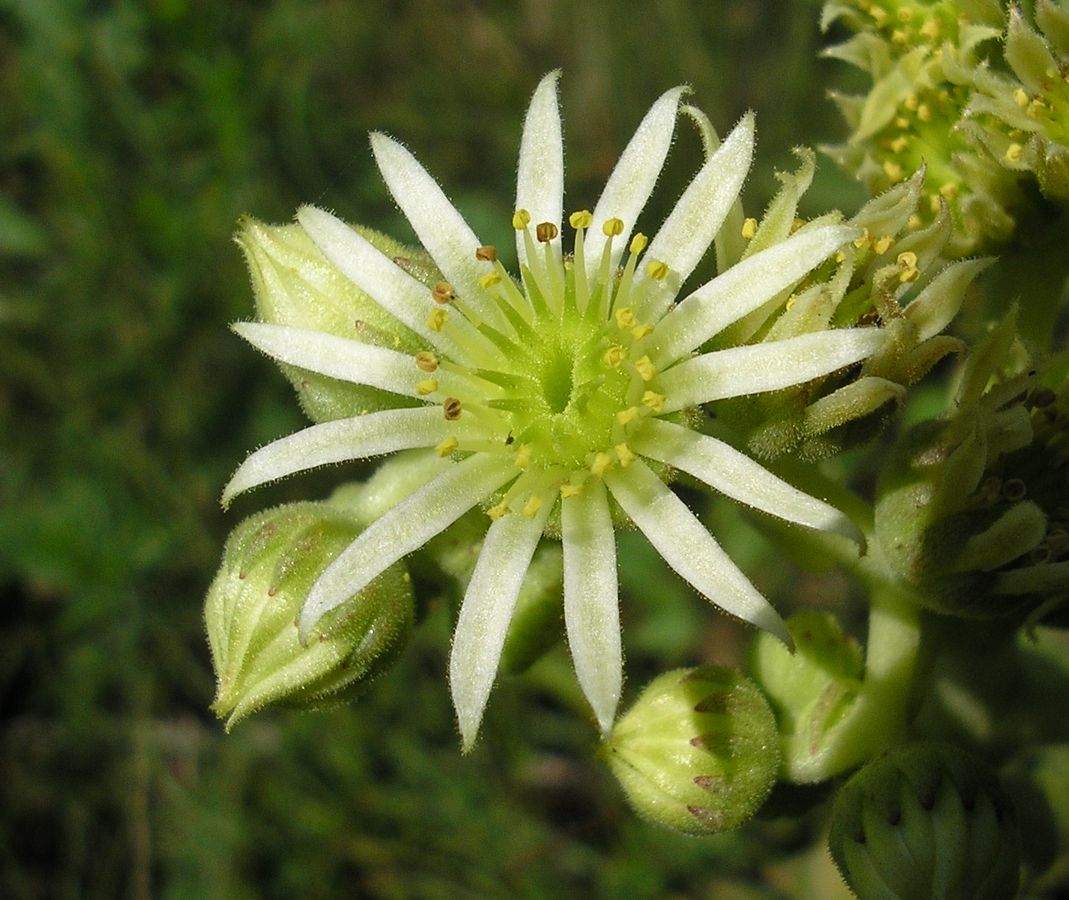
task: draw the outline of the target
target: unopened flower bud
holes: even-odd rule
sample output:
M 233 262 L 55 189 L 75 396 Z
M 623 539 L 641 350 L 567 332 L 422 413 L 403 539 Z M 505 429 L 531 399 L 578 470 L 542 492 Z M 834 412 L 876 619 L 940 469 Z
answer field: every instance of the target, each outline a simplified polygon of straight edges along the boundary
M 333 559 L 351 543 L 361 529 L 350 518 L 324 503 L 297 503 L 265 511 L 242 522 L 229 537 L 219 571 L 206 596 L 205 621 L 219 688 L 212 709 L 231 727 L 238 721 L 269 704 L 311 709 L 343 702 L 356 696 L 393 661 L 406 642 L 413 620 L 412 592 L 402 565 L 396 564 L 318 623 L 305 646 L 300 639 L 296 620 L 313 583 Z
M 765 800 L 775 782 L 780 760 L 776 724 L 771 709 L 756 685 L 738 671 L 715 666 L 670 671 L 652 680 L 631 709 L 618 721 L 602 752 L 634 809 L 646 819 L 688 834 L 705 835 L 733 828 L 750 818 Z
M 321 253 L 299 224 L 271 225 L 245 216 L 235 237 L 246 258 L 255 295 L 257 318 L 263 322 L 321 332 L 412 354 L 424 348 L 424 343 L 413 332 L 385 311 Z M 392 395 L 368 386 L 348 383 L 281 363 L 282 370 L 297 391 L 304 411 L 315 421 L 326 421 L 391 407 L 396 402 Z M 425 252 L 411 249 L 369 229 L 355 228 L 355 232 L 416 277 L 415 269 L 427 265 Z
M 897 749 L 867 764 L 840 790 L 834 805 L 829 844 L 834 861 L 852 890 L 861 898 L 892 897 L 902 900 L 928 900 L 935 897 L 959 897 L 974 900 L 1002 900 L 1016 895 L 1020 849 L 1016 814 L 994 771 L 984 760 L 948 745 L 926 744 Z
M 803 611 L 791 616 L 786 623 L 794 643 L 793 653 L 780 641 L 762 633 L 755 639 L 751 656 L 751 671 L 775 710 L 782 740 L 783 773 L 788 780 L 799 783 L 810 783 L 822 780 L 843 769 L 845 760 L 852 766 L 860 761 L 856 756 L 868 748 L 847 746 L 857 737 L 842 734 L 838 726 L 845 720 L 861 688 L 864 668 L 860 646 L 846 635 L 834 617 L 826 613 Z

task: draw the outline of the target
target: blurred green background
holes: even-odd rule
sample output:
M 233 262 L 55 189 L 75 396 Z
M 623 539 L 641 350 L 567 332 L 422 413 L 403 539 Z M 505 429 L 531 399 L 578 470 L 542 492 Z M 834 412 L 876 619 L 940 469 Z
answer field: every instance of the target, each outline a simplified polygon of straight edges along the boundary
M 570 209 L 590 206 L 635 125 L 660 92 L 682 81 L 721 131 L 752 107 L 758 114 L 759 157 L 745 194 L 748 212 L 758 213 L 775 190 L 774 167 L 791 167 L 790 147 L 841 139 L 842 129 L 824 91 L 849 77 L 837 63 L 818 60 L 817 0 L 670 2 L 453 2 L 0 0 L 0 755 L 0 898 L 109 898 L 830 897 L 834 878 L 810 847 L 814 823 L 770 819 L 718 839 L 683 839 L 636 820 L 593 755 L 596 738 L 563 651 L 496 688 L 477 751 L 462 759 L 444 678 L 450 626 L 447 605 L 434 600 L 403 663 L 355 706 L 323 714 L 267 713 L 226 735 L 206 710 L 214 689 L 200 607 L 230 527 L 268 503 L 322 496 L 343 477 L 336 471 L 299 478 L 219 510 L 220 488 L 247 451 L 303 424 L 283 376 L 226 329 L 252 312 L 251 290 L 232 234 L 241 213 L 284 222 L 301 202 L 319 202 L 347 218 L 411 239 L 373 167 L 365 133 L 385 129 L 413 148 L 486 241 L 509 245 L 516 149 L 526 100 L 545 71 L 562 66 Z M 737 662 L 741 639 L 731 626 L 672 578 L 653 596 L 637 591 L 657 565 L 644 543 L 626 537 L 623 600 L 629 697 L 655 672 L 674 665 Z M 784 593 L 763 546 L 730 509 L 715 508 L 729 547 L 766 593 Z M 686 124 L 646 221 L 654 228 L 700 162 L 700 143 Z M 825 162 L 808 200 L 814 210 L 855 205 L 860 194 Z

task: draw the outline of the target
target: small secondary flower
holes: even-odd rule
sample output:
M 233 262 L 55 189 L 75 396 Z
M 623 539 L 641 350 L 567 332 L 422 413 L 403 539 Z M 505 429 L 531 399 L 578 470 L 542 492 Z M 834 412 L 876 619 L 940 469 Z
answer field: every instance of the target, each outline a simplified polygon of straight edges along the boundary
M 311 206 L 300 209 L 297 219 L 328 261 L 426 344 L 415 355 L 326 333 L 269 323 L 238 323 L 236 332 L 282 364 L 396 394 L 399 407 L 317 424 L 256 451 L 240 466 L 224 493 L 224 502 L 254 486 L 316 466 L 422 447 L 445 468 L 362 531 L 313 585 L 299 619 L 304 631 L 391 565 L 480 505 L 487 513 L 488 529 L 460 610 L 450 661 L 450 683 L 465 748 L 474 740 L 494 679 L 514 606 L 536 547 L 547 531 L 560 535 L 563 549 L 565 626 L 578 679 L 604 732 L 612 725 L 622 685 L 614 517 L 630 519 L 676 572 L 719 607 L 789 641 L 783 621 L 666 482 L 669 472 L 680 469 L 740 502 L 804 526 L 855 535 L 854 527 L 837 509 L 794 488 L 724 442 L 695 430 L 693 409 L 715 400 L 783 389 L 852 365 L 876 351 L 884 338 L 878 328 L 844 328 L 702 353 L 710 338 L 788 289 L 860 232 L 829 219 L 813 223 L 676 299 L 735 203 L 750 165 L 754 139 L 753 117 L 747 114 L 702 167 L 652 240 L 633 229 L 667 158 L 683 88 L 669 90 L 653 105 L 617 164 L 595 209 L 563 213 L 563 139 L 554 72 L 536 90 L 523 127 L 514 216 L 519 279 L 506 272 L 495 249 L 482 243 L 407 148 L 381 133 L 371 135 L 372 149 L 387 186 L 441 272 L 442 280 L 429 288 L 334 215 Z M 563 250 L 564 227 L 572 231 L 572 253 Z

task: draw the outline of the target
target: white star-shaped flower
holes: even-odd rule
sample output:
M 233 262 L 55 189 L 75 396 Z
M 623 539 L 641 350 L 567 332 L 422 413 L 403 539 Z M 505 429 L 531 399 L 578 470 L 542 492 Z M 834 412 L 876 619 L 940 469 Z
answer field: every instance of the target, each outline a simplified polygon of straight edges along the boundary
M 789 641 L 781 618 L 663 479 L 669 471 L 682 470 L 737 501 L 806 527 L 854 535 L 853 525 L 837 509 L 792 487 L 731 446 L 692 427 L 699 404 L 798 385 L 856 362 L 876 351 L 882 338 L 876 328 L 846 328 L 704 353 L 699 348 L 732 323 L 779 295 L 859 233 L 844 224 L 815 223 L 732 267 L 675 302 L 682 285 L 702 259 L 736 200 L 752 160 L 753 116 L 746 115 L 699 171 L 652 240 L 631 231 L 655 185 L 669 149 L 683 88 L 668 91 L 653 105 L 625 150 L 593 211 L 572 213 L 573 254 L 563 251 L 563 153 L 556 73 L 549 74 L 535 91 L 521 139 L 515 216 L 520 273 L 516 280 L 480 241 L 408 149 L 382 133 L 371 135 L 372 150 L 389 189 L 445 278 L 430 290 L 335 216 L 311 206 L 300 209 L 297 219 L 328 260 L 394 317 L 422 338 L 427 348 L 414 356 L 328 334 L 274 324 L 238 323 L 236 332 L 279 362 L 405 397 L 398 408 L 314 425 L 251 453 L 226 486 L 224 502 L 249 488 L 316 466 L 417 448 L 434 448 L 448 463 L 441 472 L 378 518 L 326 569 L 309 594 L 299 621 L 303 633 L 386 569 L 481 504 L 490 524 L 461 607 L 450 658 L 450 683 L 465 749 L 473 742 L 493 683 L 513 610 L 533 554 L 550 524 L 563 544 L 565 625 L 577 677 L 603 732 L 611 728 L 620 695 L 622 672 L 614 518 L 629 518 L 676 572 L 719 607 Z

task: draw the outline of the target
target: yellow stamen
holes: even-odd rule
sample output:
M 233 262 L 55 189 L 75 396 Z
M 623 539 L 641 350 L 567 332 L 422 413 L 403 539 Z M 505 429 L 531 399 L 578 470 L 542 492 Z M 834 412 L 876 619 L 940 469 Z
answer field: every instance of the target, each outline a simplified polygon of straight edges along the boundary
M 919 29 L 920 34 L 933 41 L 938 38 L 940 31 L 938 22 L 933 18 L 929 18 Z
M 501 503 L 487 509 L 487 515 L 494 521 L 503 517 L 511 511 L 508 505 L 504 503 Z
M 576 485 L 569 481 L 561 483 L 559 490 L 561 497 L 564 498 L 572 497 L 581 494 L 582 490 L 581 485 Z
M 648 244 L 648 239 L 646 235 L 640 232 L 634 235 L 630 243 L 629 250 L 631 254 L 641 254 L 645 249 Z
M 432 296 L 435 302 L 443 305 L 448 303 L 455 298 L 455 294 L 449 284 L 445 282 L 438 282 L 432 290 Z
M 616 418 L 618 423 L 622 425 L 626 425 L 640 418 L 640 410 L 636 407 L 632 406 L 617 413 Z
M 923 122 L 930 122 L 932 117 L 931 108 L 926 104 L 920 104 L 917 109 L 917 115 L 919 120 Z
M 512 225 L 515 230 L 523 230 L 531 222 L 531 215 L 529 211 L 525 209 L 519 209 L 514 214 L 512 220 Z
M 894 237 L 887 235 L 885 235 L 875 242 L 873 246 L 873 250 L 877 255 L 881 255 L 887 252 L 894 243 Z
M 421 396 L 426 396 L 438 390 L 438 381 L 434 379 L 426 379 L 418 382 L 415 389 L 417 394 Z
M 590 469 L 591 473 L 597 477 L 601 477 L 606 470 L 612 465 L 612 458 L 608 453 L 602 452 L 596 454 Z
M 898 8 L 897 17 L 900 22 L 907 23 L 911 21 L 913 17 L 913 10 L 907 7 Z
M 741 234 L 744 239 L 749 240 L 755 236 L 758 224 L 756 218 L 746 218 L 741 229 Z
M 531 495 L 527 501 L 523 508 L 523 514 L 529 518 L 534 518 L 542 505 L 542 499 L 537 495 Z
M 444 327 L 448 317 L 447 310 L 438 308 L 432 311 L 427 322 L 429 328 L 435 332 L 440 332 Z
M 635 362 L 635 367 L 643 380 L 647 382 L 651 381 L 658 372 L 648 355 L 645 355 Z
M 457 448 L 459 443 L 456 437 L 450 436 L 438 444 L 435 449 L 438 455 L 443 458 L 449 456 Z
M 569 217 L 569 223 L 572 228 L 577 230 L 583 228 L 589 228 L 593 221 L 593 213 L 584 209 L 571 213 Z
M 482 288 L 487 289 L 501 282 L 501 275 L 496 271 L 492 271 L 485 274 L 479 278 L 479 283 Z
M 625 349 L 620 345 L 614 344 L 606 350 L 602 358 L 604 363 L 612 368 L 618 367 L 622 362 L 626 355 Z
M 904 251 L 898 255 L 897 262 L 901 270 L 899 277 L 900 281 L 904 283 L 916 280 L 919 275 L 919 270 L 917 266 L 918 259 L 917 254 L 911 251 Z
M 631 307 L 624 307 L 615 311 L 614 315 L 617 326 L 621 329 L 629 329 L 634 327 L 637 323 Z
M 453 421 L 458 420 L 462 412 L 461 401 L 456 398 L 450 397 L 445 399 L 443 406 L 443 410 L 446 420 Z
M 615 445 L 614 449 L 621 467 L 626 469 L 635 459 L 635 455 L 627 446 L 625 442 Z
M 867 227 L 863 227 L 861 236 L 853 241 L 854 246 L 859 249 L 864 247 L 871 242 L 870 236 Z
M 559 232 L 558 226 L 550 222 L 541 222 L 536 227 L 536 237 L 539 242 L 544 243 L 548 243 L 556 238 Z
M 643 394 L 641 402 L 655 413 L 659 413 L 664 410 L 665 396 L 647 389 Z
M 902 166 L 890 160 L 886 160 L 883 164 L 883 169 L 886 175 L 893 181 L 897 181 L 901 179 L 902 175 Z
M 613 217 L 608 219 L 603 223 L 602 230 L 604 235 L 608 237 L 618 236 L 623 233 L 624 228 L 624 224 L 621 219 Z
M 1005 154 L 1006 161 L 1013 162 L 1017 162 L 1021 159 L 1023 148 L 1021 144 L 1014 142 L 1007 147 Z
M 476 260 L 494 262 L 497 258 L 497 249 L 492 245 L 484 245 L 476 249 L 475 254 Z
M 640 339 L 653 332 L 654 328 L 652 325 L 646 324 L 641 324 L 634 327 L 631 331 L 632 335 L 636 340 Z
M 908 146 L 909 142 L 908 138 L 903 135 L 901 135 L 890 142 L 890 146 L 891 150 L 896 153 L 902 153 Z
M 421 351 L 415 355 L 415 361 L 418 368 L 425 373 L 433 373 L 438 367 L 439 363 L 437 357 L 432 353 L 428 351 Z
M 531 450 L 529 445 L 523 444 L 518 448 L 514 462 L 517 467 L 522 470 L 526 470 L 529 466 L 531 461 Z
M 658 260 L 651 260 L 646 267 L 647 273 L 652 279 L 660 281 L 665 279 L 669 272 L 669 267 L 665 262 Z
M 1020 86 L 1014 91 L 1013 96 L 1015 101 L 1018 106 L 1023 109 L 1027 107 L 1030 101 L 1028 94 Z

